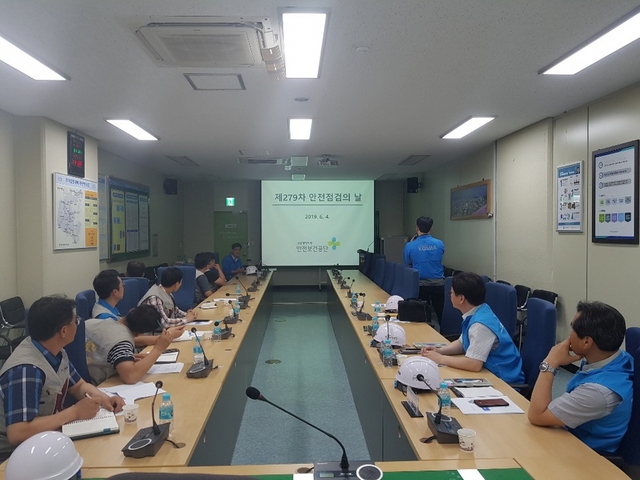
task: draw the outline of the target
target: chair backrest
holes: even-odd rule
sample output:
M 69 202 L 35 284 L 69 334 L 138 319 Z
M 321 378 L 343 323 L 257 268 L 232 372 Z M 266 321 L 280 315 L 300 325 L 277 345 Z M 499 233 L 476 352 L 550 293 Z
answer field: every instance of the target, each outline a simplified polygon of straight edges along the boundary
M 518 284 L 514 286 L 517 296 L 517 306 L 518 310 L 526 310 L 527 302 L 531 294 L 531 290 L 529 287 L 522 285 Z
M 386 261 L 385 255 L 381 254 L 372 254 L 371 259 L 371 265 L 369 270 L 369 274 L 365 273 L 372 281 L 373 277 L 377 264 L 378 266 L 377 259 L 381 258 Z M 384 272 L 384 263 L 383 261 L 382 268 Z
M 402 293 L 399 294 L 402 298 L 407 299 L 417 299 L 419 296 L 419 274 L 418 270 L 410 267 L 406 267 L 403 269 L 402 286 Z
M 368 277 L 370 277 L 371 271 L 373 267 L 373 253 L 371 252 L 364 252 L 364 263 L 360 266 L 362 266 L 362 268 L 361 272 Z
M 73 341 L 66 346 L 64 348 L 71 362 L 79 374 L 85 381 L 90 382 L 91 381 L 87 365 L 85 342 L 85 318 L 78 314 L 80 317 L 80 321 Z M 85 292 L 81 292 L 76 298 L 81 294 Z
M 384 282 L 383 280 L 382 289 L 386 292 L 390 294 L 392 290 L 395 277 L 395 262 L 389 261 L 385 261 Z
M 116 306 L 120 312 L 124 317 L 133 308 L 135 308 L 142 297 L 149 289 L 149 284 L 147 279 L 143 277 L 127 277 L 123 279 L 124 291 L 124 295 L 120 302 Z
M 625 465 L 640 466 L 640 375 L 638 375 L 637 370 L 640 365 L 640 348 L 637 348 L 632 354 L 634 361 L 633 398 L 631 419 L 626 433 L 621 444 L 619 451 L 623 458 Z
M 451 289 L 452 281 L 452 277 L 445 277 L 444 296 L 444 305 L 443 312 L 440 324 L 440 333 L 445 336 L 450 335 L 461 334 L 462 313 L 458 310 L 453 307 L 449 293 Z
M 515 288 L 511 286 L 495 282 L 489 282 L 485 284 L 486 288 L 486 294 L 485 301 L 491 308 L 495 314 L 499 319 L 511 337 L 515 335 L 517 323 L 517 297 Z
M 404 280 L 403 273 L 406 266 L 401 263 L 394 263 L 394 282 L 391 290 L 390 295 L 398 295 L 402 296 L 401 293 L 403 290 L 403 286 Z
M 374 265 L 371 278 L 373 282 L 377 285 L 382 288 L 384 280 L 386 265 L 386 261 L 384 257 L 377 257 L 374 261 Z
M 144 276 L 144 278 L 146 278 L 150 284 L 155 284 L 157 283 L 157 279 L 156 268 L 152 266 L 147 266 L 149 267 L 145 267 Z
M 485 275 L 480 275 L 480 277 L 485 281 L 483 282 L 488 283 L 492 282 L 491 278 L 489 276 Z
M 633 355 L 634 352 L 640 348 L 640 327 L 630 327 L 626 329 L 625 340 L 625 347 L 627 352 Z
M 76 303 L 76 311 L 77 315 L 84 319 L 88 319 L 92 318 L 92 310 L 96 302 L 96 292 L 92 289 L 81 292 L 77 294 L 75 299 Z
M 530 293 L 530 298 L 540 298 L 547 301 L 551 303 L 555 306 L 557 305 L 558 294 L 554 292 L 546 290 L 536 289 Z
M 550 302 L 537 298 L 530 298 L 528 306 L 528 317 L 527 334 L 524 338 L 524 343 L 521 352 L 525 381 L 529 386 L 533 387 L 537 379 L 539 372 L 539 366 L 555 343 L 556 335 L 556 309 Z
M 5 327 L 10 328 L 18 326 L 25 326 L 25 308 L 21 297 L 15 296 L 0 302 L 0 320 Z
M 196 270 L 194 266 L 187 266 L 182 265 L 174 267 L 180 269 L 183 273 L 182 285 L 178 291 L 173 293 L 177 305 L 181 310 L 186 311 L 192 308 L 196 304 L 195 291 L 195 278 Z M 165 269 L 170 267 L 160 267 L 158 270 L 158 278 L 160 279 Z
M 501 284 L 511 285 L 511 283 L 504 280 L 502 280 L 498 279 L 497 281 L 496 279 L 496 283 L 503 283 Z

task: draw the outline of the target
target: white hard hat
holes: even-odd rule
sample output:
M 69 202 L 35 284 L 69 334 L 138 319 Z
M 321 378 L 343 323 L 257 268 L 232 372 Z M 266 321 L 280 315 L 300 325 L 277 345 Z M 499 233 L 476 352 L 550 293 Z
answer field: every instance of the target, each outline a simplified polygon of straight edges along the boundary
M 396 380 L 401 383 L 414 389 L 427 390 L 431 387 L 432 390 L 437 391 L 440 385 L 439 369 L 436 363 L 430 359 L 425 357 L 418 356 L 412 357 L 404 361 L 400 367 L 396 376 Z M 424 376 L 424 381 L 416 379 L 420 375 Z M 428 387 L 425 382 L 430 386 Z
M 20 444 L 11 455 L 6 465 L 5 476 L 6 480 L 22 480 L 26 479 L 37 480 L 67 480 L 74 477 L 81 468 L 83 461 L 70 438 L 61 432 L 51 431 L 45 431 L 32 436 Z
M 406 343 L 406 335 L 405 331 L 401 326 L 396 323 L 389 322 L 385 322 L 380 324 L 375 336 L 374 340 L 379 343 L 383 343 L 388 337 L 391 341 L 392 346 L 404 346 Z
M 257 273 L 257 267 L 255 266 L 247 266 L 245 270 L 245 275 L 256 275 Z
M 403 301 L 404 299 L 398 295 L 391 295 L 386 302 L 385 306 L 385 310 L 388 311 L 397 311 L 398 309 L 398 303 L 399 301 Z

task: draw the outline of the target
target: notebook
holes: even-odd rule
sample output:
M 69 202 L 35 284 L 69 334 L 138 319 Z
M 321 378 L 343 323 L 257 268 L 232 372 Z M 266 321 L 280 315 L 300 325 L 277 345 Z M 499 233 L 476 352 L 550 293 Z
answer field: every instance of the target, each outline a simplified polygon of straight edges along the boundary
M 163 352 L 156 361 L 155 363 L 158 364 L 173 363 L 177 362 L 179 354 L 179 349 L 168 349 Z
M 114 433 L 118 433 L 120 429 L 114 413 L 102 408 L 101 408 L 93 419 L 79 420 L 68 423 L 62 426 L 62 433 L 68 436 L 72 439 L 79 439 L 110 434 Z

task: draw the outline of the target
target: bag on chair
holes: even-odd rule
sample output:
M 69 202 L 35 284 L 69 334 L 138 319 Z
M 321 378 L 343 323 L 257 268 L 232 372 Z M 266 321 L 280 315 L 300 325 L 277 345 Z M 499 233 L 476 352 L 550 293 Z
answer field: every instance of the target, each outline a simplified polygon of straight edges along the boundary
M 397 316 L 398 320 L 416 322 L 427 322 L 430 318 L 430 308 L 427 301 L 416 299 L 406 299 L 398 302 L 398 314 Z

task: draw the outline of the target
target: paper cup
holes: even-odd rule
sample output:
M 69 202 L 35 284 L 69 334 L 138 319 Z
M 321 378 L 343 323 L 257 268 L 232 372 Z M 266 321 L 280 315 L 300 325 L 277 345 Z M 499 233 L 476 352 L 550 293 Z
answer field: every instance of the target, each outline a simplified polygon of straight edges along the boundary
M 123 412 L 124 418 L 126 423 L 136 422 L 138 417 L 138 411 L 139 405 L 135 404 L 128 404 L 123 406 Z
M 476 433 L 474 430 L 464 428 L 457 431 L 459 440 L 459 446 L 463 451 L 470 452 L 474 450 L 474 448 Z

